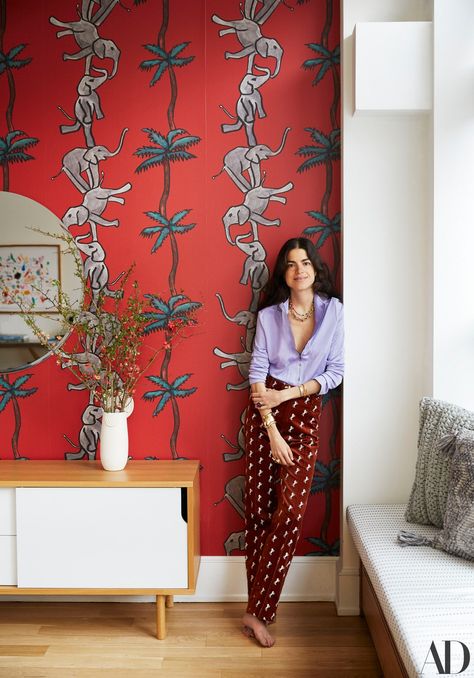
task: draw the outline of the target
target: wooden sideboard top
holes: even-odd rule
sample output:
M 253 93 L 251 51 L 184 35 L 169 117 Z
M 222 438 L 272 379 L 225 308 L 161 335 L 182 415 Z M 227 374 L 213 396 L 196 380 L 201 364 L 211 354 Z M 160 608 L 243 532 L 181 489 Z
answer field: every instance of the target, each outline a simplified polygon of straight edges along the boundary
M 9 461 L 0 460 L 0 487 L 141 487 L 192 487 L 198 479 L 199 471 L 199 460 L 129 461 L 124 471 L 104 471 L 99 461 Z

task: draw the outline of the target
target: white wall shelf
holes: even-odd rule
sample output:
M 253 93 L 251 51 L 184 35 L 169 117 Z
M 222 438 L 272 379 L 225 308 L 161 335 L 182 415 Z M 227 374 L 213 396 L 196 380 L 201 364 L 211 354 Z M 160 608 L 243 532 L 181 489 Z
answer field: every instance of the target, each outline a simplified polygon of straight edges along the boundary
M 355 112 L 429 112 L 432 107 L 432 23 L 427 21 L 405 21 L 401 22 L 364 22 L 356 23 L 354 34 L 355 56 Z

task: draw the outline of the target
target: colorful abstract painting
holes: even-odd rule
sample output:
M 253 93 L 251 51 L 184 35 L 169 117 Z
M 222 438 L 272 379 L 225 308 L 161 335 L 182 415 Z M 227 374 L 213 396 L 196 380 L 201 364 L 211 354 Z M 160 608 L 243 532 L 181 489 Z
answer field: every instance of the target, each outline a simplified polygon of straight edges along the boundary
M 0 282 L 1 288 L 0 311 L 10 313 L 20 312 L 20 305 L 26 307 L 33 312 L 47 312 L 51 307 L 51 302 L 54 298 L 55 290 L 54 281 L 60 279 L 59 256 L 59 245 L 34 245 L 0 245 Z

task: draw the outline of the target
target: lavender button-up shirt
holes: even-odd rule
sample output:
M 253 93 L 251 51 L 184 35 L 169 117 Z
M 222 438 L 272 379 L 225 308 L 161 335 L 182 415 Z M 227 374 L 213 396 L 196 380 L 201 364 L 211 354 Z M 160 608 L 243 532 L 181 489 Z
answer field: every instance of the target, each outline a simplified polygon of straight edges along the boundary
M 317 380 L 321 386 L 320 395 L 324 394 L 341 383 L 344 369 L 344 350 L 343 305 L 338 299 L 314 295 L 315 315 L 315 330 L 301 353 L 297 352 L 288 316 L 288 301 L 262 309 L 258 314 L 255 338 L 249 373 L 249 383 L 264 382 L 268 374 L 291 385 L 297 385 L 312 379 Z

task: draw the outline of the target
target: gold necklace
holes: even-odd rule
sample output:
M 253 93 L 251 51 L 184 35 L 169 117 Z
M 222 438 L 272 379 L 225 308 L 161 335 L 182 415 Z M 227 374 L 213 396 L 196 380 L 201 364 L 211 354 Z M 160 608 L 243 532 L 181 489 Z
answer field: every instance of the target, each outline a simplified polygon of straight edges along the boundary
M 302 314 L 297 311 L 294 307 L 290 297 L 289 302 L 289 308 L 290 312 L 297 321 L 303 322 L 312 316 L 314 312 L 314 302 L 312 302 L 310 309 L 305 313 Z

